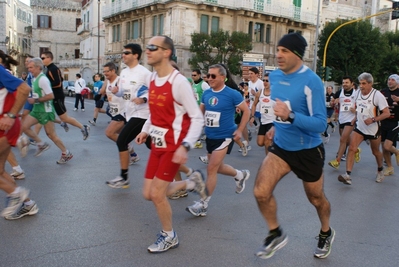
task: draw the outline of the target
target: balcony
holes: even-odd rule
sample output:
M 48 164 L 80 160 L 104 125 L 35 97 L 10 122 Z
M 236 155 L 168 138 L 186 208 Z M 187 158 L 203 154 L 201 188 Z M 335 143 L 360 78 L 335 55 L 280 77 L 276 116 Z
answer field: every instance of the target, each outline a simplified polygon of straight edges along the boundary
M 82 67 L 83 61 L 82 63 L 82 59 L 61 59 L 58 64 L 58 67 L 63 68 L 78 68 Z
M 213 6 L 228 8 L 234 10 L 244 10 L 253 11 L 258 13 L 276 16 L 290 19 L 295 21 L 307 23 L 315 25 L 316 23 L 316 19 L 317 9 L 312 12 L 300 11 L 292 4 L 288 6 L 278 2 L 277 1 L 272 4 L 268 4 L 262 1 L 252 0 L 191 0 L 188 2 L 195 4 L 205 4 Z M 147 6 L 169 2 L 169 0 L 127 0 L 125 1 L 121 1 L 108 3 L 103 9 L 103 13 L 102 14 L 104 19 L 133 10 Z
M 77 29 L 77 34 L 80 35 L 86 32 L 90 32 L 89 25 L 88 23 L 83 23 L 85 24 L 80 24 Z

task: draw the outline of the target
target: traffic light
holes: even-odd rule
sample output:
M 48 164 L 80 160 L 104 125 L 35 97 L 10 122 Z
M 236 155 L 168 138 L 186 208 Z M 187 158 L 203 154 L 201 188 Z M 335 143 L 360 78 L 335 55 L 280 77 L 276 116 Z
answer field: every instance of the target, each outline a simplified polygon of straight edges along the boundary
M 393 2 L 392 9 L 393 9 L 391 17 L 392 20 L 398 19 L 399 17 L 399 2 Z
M 318 68 L 316 73 L 323 81 L 325 72 L 325 67 L 321 66 L 318 66 Z
M 331 79 L 332 70 L 331 68 L 327 66 L 326 68 L 325 66 L 324 79 L 326 81 L 332 80 Z

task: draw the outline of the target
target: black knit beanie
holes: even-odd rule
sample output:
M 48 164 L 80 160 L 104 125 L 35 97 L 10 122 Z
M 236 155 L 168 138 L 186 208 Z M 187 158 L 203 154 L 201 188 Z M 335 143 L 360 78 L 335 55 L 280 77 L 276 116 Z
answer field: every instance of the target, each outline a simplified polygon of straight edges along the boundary
M 282 46 L 290 50 L 291 51 L 301 59 L 302 59 L 305 52 L 305 49 L 307 45 L 307 43 L 304 37 L 298 33 L 290 33 L 283 36 L 278 43 L 278 46 Z

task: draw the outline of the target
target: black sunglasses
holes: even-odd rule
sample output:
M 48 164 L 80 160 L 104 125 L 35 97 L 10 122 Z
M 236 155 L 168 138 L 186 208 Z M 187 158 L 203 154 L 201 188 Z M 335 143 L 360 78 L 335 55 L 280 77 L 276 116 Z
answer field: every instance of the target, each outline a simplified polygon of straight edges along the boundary
M 265 82 L 269 82 L 270 81 L 266 79 L 262 80 Z
M 47 58 L 45 57 L 41 57 L 42 60 L 45 60 Z
M 217 76 L 214 74 L 207 74 L 206 76 L 209 80 L 209 78 L 216 79 Z
M 160 48 L 164 50 L 166 50 L 168 49 L 157 45 L 152 44 L 148 44 L 147 46 L 146 44 L 146 49 L 147 49 L 152 52 L 156 51 Z
M 123 51 L 122 54 L 126 55 L 133 54 L 132 52 L 128 51 Z

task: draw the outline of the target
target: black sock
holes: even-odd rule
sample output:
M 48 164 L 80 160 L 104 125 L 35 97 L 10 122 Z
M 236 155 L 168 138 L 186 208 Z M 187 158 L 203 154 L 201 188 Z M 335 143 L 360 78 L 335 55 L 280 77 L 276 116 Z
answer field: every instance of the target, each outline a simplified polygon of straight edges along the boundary
M 383 169 L 383 167 L 378 167 L 378 172 L 382 171 Z
M 269 234 L 272 234 L 276 236 L 281 236 L 282 234 L 282 229 L 281 231 L 280 227 L 275 228 L 277 229 L 273 229 L 269 231 Z
M 126 181 L 128 178 L 128 169 L 122 169 L 121 172 L 121 177 Z
M 97 118 L 93 118 L 93 121 L 96 122 Z
M 349 175 L 351 175 L 351 171 L 347 171 L 345 172 Z
M 333 129 L 335 127 L 331 121 L 329 124 Z
M 324 231 L 320 230 L 320 235 L 324 236 L 328 236 L 327 237 L 331 235 L 331 228 L 328 228 L 330 229 L 326 232 L 322 232 Z

